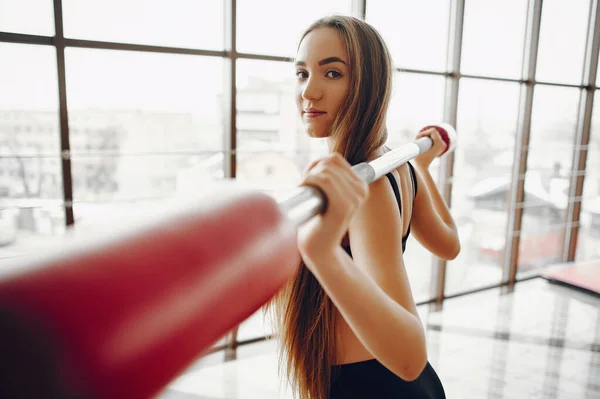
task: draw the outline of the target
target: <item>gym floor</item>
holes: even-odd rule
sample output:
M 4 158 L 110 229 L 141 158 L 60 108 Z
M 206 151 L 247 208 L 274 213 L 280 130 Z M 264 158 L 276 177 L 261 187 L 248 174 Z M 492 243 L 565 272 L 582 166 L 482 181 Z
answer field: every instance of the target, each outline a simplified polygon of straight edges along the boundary
M 600 398 L 600 297 L 549 283 L 541 277 L 517 283 L 513 292 L 500 288 L 446 300 L 443 311 L 434 311 L 426 304 L 419 308 L 422 321 L 427 329 L 430 362 L 439 374 L 449 399 L 460 398 Z M 225 362 L 207 358 L 201 360 L 169 385 L 159 399 L 265 398 L 292 398 L 290 390 L 282 383 L 277 370 L 276 344 L 273 340 L 238 347 L 237 360 Z

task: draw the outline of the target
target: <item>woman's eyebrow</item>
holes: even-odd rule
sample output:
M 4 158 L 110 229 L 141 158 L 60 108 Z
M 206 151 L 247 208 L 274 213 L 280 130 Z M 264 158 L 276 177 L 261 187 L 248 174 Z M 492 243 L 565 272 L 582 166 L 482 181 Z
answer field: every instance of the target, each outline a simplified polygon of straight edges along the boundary
M 323 59 L 318 62 L 318 65 L 321 66 L 331 63 L 339 62 L 344 64 L 346 65 L 345 61 L 338 57 L 329 57 L 324 59 Z M 303 61 L 296 61 L 295 65 L 298 66 L 306 66 L 306 63 Z

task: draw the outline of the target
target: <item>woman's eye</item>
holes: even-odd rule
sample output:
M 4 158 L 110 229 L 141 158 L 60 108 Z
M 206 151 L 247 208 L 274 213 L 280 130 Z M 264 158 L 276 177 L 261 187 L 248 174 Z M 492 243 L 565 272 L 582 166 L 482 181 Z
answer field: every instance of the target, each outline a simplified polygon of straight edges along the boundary
M 341 73 L 331 70 L 333 71 L 328 71 L 326 75 L 327 77 L 335 79 L 340 77 L 342 76 Z
M 308 77 L 308 74 L 304 71 L 301 70 L 296 72 L 296 76 L 299 78 L 303 78 L 304 79 Z

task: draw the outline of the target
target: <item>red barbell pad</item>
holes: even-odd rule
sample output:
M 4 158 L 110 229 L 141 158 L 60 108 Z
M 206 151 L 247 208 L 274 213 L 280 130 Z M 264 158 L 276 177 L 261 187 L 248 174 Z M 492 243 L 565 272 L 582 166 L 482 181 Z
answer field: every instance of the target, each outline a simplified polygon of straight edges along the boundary
M 38 389 L 47 397 L 72 396 L 90 398 L 148 398 L 157 393 L 221 337 L 264 305 L 291 277 L 299 264 L 295 228 L 289 224 L 273 199 L 265 194 L 246 192 L 188 207 L 114 238 L 96 240 L 90 245 L 78 246 L 37 263 L 34 269 L 0 281 L 0 330 L 5 330 L 0 350 L 14 354 L 11 359 L 3 358 L 0 362 L 14 386 L 25 387 L 18 395 Z M 19 353 L 32 363 L 9 370 Z M 20 376 L 20 367 L 28 372 Z

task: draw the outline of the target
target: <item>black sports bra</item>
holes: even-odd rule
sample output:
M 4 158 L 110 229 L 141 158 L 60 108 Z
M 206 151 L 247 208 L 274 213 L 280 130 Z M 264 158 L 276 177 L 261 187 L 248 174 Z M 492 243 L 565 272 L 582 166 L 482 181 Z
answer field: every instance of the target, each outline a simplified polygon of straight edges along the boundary
M 390 182 L 396 198 L 400 212 L 402 214 L 402 209 L 400 191 L 396 180 L 392 172 L 386 174 L 386 176 Z M 414 205 L 414 199 L 417 193 L 417 183 L 414 168 L 410 162 L 407 162 L 410 172 L 413 188 L 413 207 Z M 408 238 L 410 234 L 410 221 L 409 223 L 406 235 L 402 239 L 402 252 L 404 253 L 406 247 L 406 243 Z M 343 247 L 350 256 L 352 255 L 351 250 L 349 245 Z M 412 214 L 411 217 L 412 220 Z

